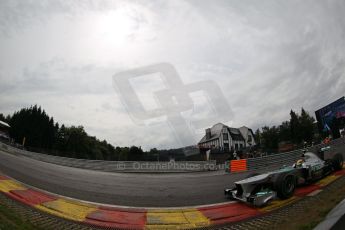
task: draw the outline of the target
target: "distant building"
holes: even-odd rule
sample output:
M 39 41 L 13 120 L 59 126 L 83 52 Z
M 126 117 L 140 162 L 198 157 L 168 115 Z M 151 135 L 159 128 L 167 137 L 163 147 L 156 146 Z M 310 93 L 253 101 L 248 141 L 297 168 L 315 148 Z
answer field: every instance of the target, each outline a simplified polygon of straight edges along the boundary
M 9 140 L 9 129 L 10 127 L 6 122 L 0 121 L 0 139 L 4 139 Z
M 256 145 L 253 131 L 249 128 L 244 126 L 240 128 L 233 128 L 225 125 L 221 123 L 217 123 L 212 127 L 205 130 L 205 136 L 200 140 L 198 144 L 199 148 L 210 149 L 208 148 L 214 149 L 218 149 L 221 151 L 228 152 L 232 150 L 240 150 L 244 148 Z
M 243 138 L 244 138 L 245 142 L 245 147 L 248 147 L 256 145 L 255 138 L 253 137 L 255 137 L 253 132 L 252 129 L 249 128 L 245 126 L 241 127 L 239 129 Z

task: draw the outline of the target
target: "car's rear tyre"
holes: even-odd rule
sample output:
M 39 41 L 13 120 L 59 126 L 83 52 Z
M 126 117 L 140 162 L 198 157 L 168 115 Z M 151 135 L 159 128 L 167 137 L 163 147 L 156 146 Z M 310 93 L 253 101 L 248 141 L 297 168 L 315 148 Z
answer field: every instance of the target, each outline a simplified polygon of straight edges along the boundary
M 280 199 L 285 199 L 290 198 L 293 194 L 295 190 L 296 186 L 296 176 L 291 174 L 281 174 L 277 179 L 274 185 L 277 195 Z
M 341 170 L 343 167 L 343 156 L 341 154 L 337 153 L 332 159 L 332 165 L 335 171 Z

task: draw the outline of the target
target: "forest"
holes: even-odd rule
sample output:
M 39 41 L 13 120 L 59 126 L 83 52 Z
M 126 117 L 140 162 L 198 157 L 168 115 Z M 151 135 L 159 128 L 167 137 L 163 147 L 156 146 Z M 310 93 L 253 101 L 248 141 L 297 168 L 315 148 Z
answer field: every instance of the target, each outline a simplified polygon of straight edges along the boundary
M 76 158 L 103 160 L 145 160 L 156 159 L 157 151 L 156 149 L 146 152 L 143 151 L 141 147 L 134 146 L 128 147 L 115 147 L 105 140 L 100 140 L 93 136 L 88 135 L 83 126 L 65 126 L 54 121 L 54 118 L 49 116 L 40 106 L 35 105 L 28 108 L 24 108 L 12 115 L 7 115 L 6 117 L 2 114 L 0 114 L 0 119 L 8 123 L 11 127 L 9 131 L 11 138 L 13 138 L 16 143 L 23 144 L 23 139 L 25 138 L 24 145 L 26 149 L 39 152 L 55 155 Z
M 296 147 L 294 148 L 302 147 L 307 143 L 309 145 L 313 143 L 320 142 L 321 138 L 322 138 L 318 131 L 317 126 L 313 117 L 307 112 L 302 107 L 300 115 L 291 109 L 290 114 L 290 120 L 284 121 L 279 125 L 275 126 L 265 126 L 260 129 L 257 129 L 255 133 L 256 142 L 261 150 L 267 152 L 277 152 L 280 146 L 288 144 Z

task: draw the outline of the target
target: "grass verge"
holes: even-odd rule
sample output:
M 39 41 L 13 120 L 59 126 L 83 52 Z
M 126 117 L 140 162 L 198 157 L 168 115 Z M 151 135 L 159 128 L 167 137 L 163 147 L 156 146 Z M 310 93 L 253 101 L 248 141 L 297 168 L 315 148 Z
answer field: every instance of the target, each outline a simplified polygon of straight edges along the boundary
M 38 229 L 38 227 L 26 221 L 23 221 L 14 211 L 9 208 L 4 204 L 0 202 L 0 230 L 12 230 L 16 229 L 25 230 L 34 230 Z
M 309 203 L 308 206 L 304 206 L 304 212 L 291 216 L 288 220 L 284 221 L 279 225 L 279 229 L 286 229 L 311 230 L 315 228 L 319 223 L 323 221 L 329 212 L 339 203 L 345 198 L 345 186 L 329 191 L 321 192 L 314 201 Z

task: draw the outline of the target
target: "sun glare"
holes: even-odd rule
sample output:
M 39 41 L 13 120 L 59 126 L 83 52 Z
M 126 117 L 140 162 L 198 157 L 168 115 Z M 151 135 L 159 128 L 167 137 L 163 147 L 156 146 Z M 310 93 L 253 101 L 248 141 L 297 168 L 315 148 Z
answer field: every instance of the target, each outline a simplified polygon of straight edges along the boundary
M 123 7 L 125 8 L 120 8 L 116 10 L 110 11 L 104 14 L 100 15 L 97 21 L 96 26 L 97 36 L 104 45 L 119 46 L 123 46 L 126 41 L 131 38 L 131 36 L 135 31 L 136 24 L 134 20 L 130 16 L 130 9 Z

